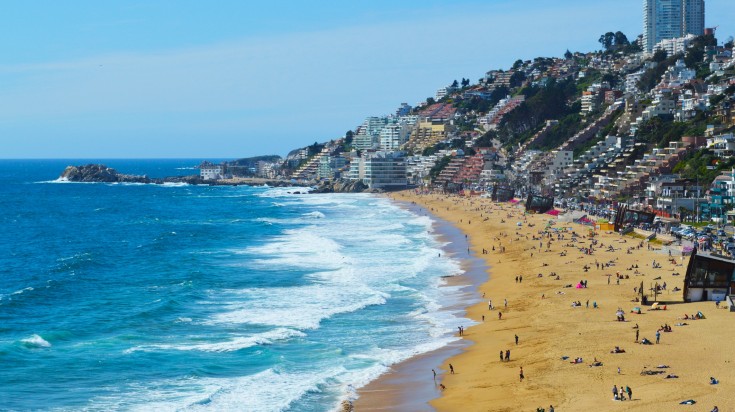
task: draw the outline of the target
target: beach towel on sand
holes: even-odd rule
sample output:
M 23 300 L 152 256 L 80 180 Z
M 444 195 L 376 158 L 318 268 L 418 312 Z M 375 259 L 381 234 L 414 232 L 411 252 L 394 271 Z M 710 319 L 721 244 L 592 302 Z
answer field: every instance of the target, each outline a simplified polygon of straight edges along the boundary
M 697 401 L 689 399 L 691 400 L 687 400 L 680 402 L 680 404 L 685 405 L 692 405 L 696 403 L 696 402 Z

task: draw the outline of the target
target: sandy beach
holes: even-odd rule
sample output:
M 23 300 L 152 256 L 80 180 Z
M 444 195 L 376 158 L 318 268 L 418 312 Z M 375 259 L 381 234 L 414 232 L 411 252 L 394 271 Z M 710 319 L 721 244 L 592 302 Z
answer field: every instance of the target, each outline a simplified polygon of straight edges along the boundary
M 395 200 L 417 204 L 432 214 L 451 223 L 467 234 L 473 256 L 484 258 L 490 268 L 489 280 L 478 289 L 483 300 L 467 308 L 468 316 L 479 324 L 464 330 L 463 339 L 472 343 L 443 363 L 434 385 L 430 368 L 424 371 L 430 391 L 402 384 L 401 375 L 421 373 L 412 361 L 406 362 L 361 391 L 354 410 L 396 410 L 395 399 L 414 396 L 410 410 L 465 411 L 532 411 L 552 405 L 556 411 L 609 410 L 666 411 L 676 407 L 708 412 L 716 405 L 720 411 L 735 411 L 735 363 L 735 351 L 730 348 L 735 335 L 735 313 L 716 308 L 714 302 L 683 303 L 681 290 L 688 257 L 669 257 L 657 243 L 649 244 L 633 237 L 597 231 L 591 239 L 589 226 L 559 222 L 551 215 L 524 215 L 522 207 L 506 203 L 496 204 L 487 199 L 415 194 L 409 191 L 390 194 Z M 667 310 L 655 310 L 634 301 L 642 281 L 646 292 L 655 283 L 666 286 L 657 299 Z M 613 386 L 631 388 L 632 400 L 613 400 Z M 427 404 L 422 403 L 427 393 L 441 395 Z M 701 311 L 706 319 L 681 319 Z M 686 400 L 696 400 L 695 406 L 679 405 Z M 624 314 L 624 321 L 618 321 L 618 310 Z M 709 377 L 715 377 L 719 383 L 712 385 Z M 657 330 L 669 325 L 671 332 Z M 639 343 L 646 337 L 650 345 Z M 550 220 L 555 223 L 545 232 Z M 631 311 L 640 306 L 640 314 Z

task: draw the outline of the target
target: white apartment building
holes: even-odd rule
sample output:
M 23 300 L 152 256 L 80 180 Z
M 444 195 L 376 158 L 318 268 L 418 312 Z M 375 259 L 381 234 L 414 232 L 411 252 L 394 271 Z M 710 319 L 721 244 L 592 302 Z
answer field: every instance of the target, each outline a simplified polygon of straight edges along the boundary
M 672 56 L 676 54 L 683 53 L 685 52 L 687 48 L 691 45 L 693 41 L 697 36 L 690 34 L 684 35 L 686 36 L 668 39 L 664 39 L 659 42 L 654 46 L 654 50 L 663 50 L 667 52 L 667 56 Z
M 222 179 L 224 176 L 224 166 L 221 164 L 214 164 L 205 161 L 201 163 L 200 168 L 200 175 L 201 179 L 206 180 L 213 180 Z

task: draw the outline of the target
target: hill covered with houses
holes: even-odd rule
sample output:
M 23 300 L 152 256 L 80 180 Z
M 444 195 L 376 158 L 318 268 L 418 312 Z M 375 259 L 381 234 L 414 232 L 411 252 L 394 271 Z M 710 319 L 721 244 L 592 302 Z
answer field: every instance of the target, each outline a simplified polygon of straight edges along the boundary
M 489 70 L 476 82 L 464 78 L 452 81 L 418 105 L 400 104 L 392 114 L 369 116 L 342 137 L 293 150 L 284 158 L 260 158 L 229 163 L 231 174 L 310 183 L 359 181 L 372 190 L 389 190 L 416 187 L 448 191 L 483 190 L 496 185 L 511 188 L 519 193 L 536 193 L 564 198 L 624 200 L 652 208 L 664 214 L 679 214 L 697 207 L 710 216 L 720 215 L 731 208 L 735 194 L 735 136 L 735 111 L 735 63 L 732 40 L 720 45 L 711 30 L 701 37 L 692 35 L 660 43 L 652 54 L 641 51 L 641 37 L 631 43 L 622 32 L 603 34 L 600 39 L 602 50 L 585 53 L 567 51 L 563 56 L 518 60 L 509 68 Z

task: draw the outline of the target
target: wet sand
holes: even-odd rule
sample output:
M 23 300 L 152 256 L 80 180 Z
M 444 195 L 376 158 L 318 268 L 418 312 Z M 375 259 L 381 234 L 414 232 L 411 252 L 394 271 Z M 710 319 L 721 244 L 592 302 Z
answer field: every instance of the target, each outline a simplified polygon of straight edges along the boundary
M 731 347 L 735 337 L 735 313 L 716 308 L 713 302 L 683 303 L 681 292 L 671 291 L 675 287 L 681 288 L 688 258 L 673 261 L 654 244 L 652 250 L 638 239 L 613 233 L 596 233 L 597 246 L 591 256 L 579 249 L 590 245 L 589 228 L 583 225 L 561 223 L 549 215 L 523 215 L 523 209 L 507 203 L 495 204 L 486 199 L 449 197 L 402 192 L 390 195 L 400 201 L 415 202 L 455 225 L 468 235 L 473 253 L 492 266 L 492 277 L 478 289 L 487 296 L 481 303 L 468 302 L 468 316 L 479 323 L 466 330 L 464 340 L 474 343 L 442 363 L 439 379 L 446 387 L 439 398 L 430 401 L 431 407 L 425 405 L 427 394 L 436 395 L 431 375 L 409 384 L 405 377 L 420 373 L 420 369 L 432 368 L 428 362 L 412 372 L 411 368 L 423 360 L 409 360 L 361 391 L 356 410 L 399 410 L 496 411 L 534 410 L 552 405 L 558 410 L 625 410 L 666 411 L 683 406 L 679 402 L 690 399 L 697 400 L 696 410 L 710 410 L 716 405 L 723 411 L 735 411 L 735 351 Z M 667 289 L 657 299 L 666 302 L 668 310 L 655 310 L 632 301 L 642 281 L 646 290 L 656 283 L 667 282 Z M 564 239 L 538 239 L 549 221 L 554 219 L 556 228 L 569 228 Z M 655 342 L 656 330 L 665 323 L 672 327 L 672 332 L 662 332 L 660 344 L 646 345 L 635 343 L 635 333 Z M 634 401 L 613 401 L 612 386 L 631 386 Z M 707 319 L 690 321 L 677 319 L 702 310 Z M 511 350 L 510 361 L 499 361 L 500 350 Z M 626 321 L 615 320 L 618 307 L 625 313 Z M 575 288 L 579 280 L 587 280 L 588 288 Z M 709 376 L 715 376 L 721 383 L 710 386 Z M 457 374 L 446 374 L 450 361 Z M 642 308 L 642 314 L 630 313 L 636 305 Z M 617 345 L 626 353 L 610 353 Z M 582 357 L 582 364 L 569 363 L 576 357 Z M 641 375 L 646 371 L 663 372 L 655 375 Z M 582 307 L 572 307 L 572 301 L 581 301 Z M 519 374 L 522 366 L 525 377 L 521 383 Z M 660 269 L 652 266 L 653 260 L 662 264 Z M 572 243 L 571 230 L 579 235 Z M 429 386 L 429 391 L 417 389 L 421 385 Z M 487 308 L 491 298 L 495 309 Z M 371 392 L 370 388 L 390 389 Z M 668 374 L 679 378 L 664 379 Z M 596 359 L 602 366 L 592 366 Z

